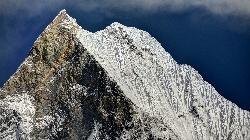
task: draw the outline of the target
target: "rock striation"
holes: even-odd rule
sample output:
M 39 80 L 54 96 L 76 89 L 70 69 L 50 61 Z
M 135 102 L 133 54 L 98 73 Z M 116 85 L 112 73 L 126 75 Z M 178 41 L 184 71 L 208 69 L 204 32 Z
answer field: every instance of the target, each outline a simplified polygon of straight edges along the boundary
M 136 139 L 149 140 L 153 139 L 162 140 L 220 140 L 224 139 L 241 140 L 250 140 L 250 113 L 241 109 L 221 96 L 210 84 L 203 80 L 199 73 L 190 66 L 177 64 L 170 54 L 166 52 L 157 40 L 144 31 L 132 27 L 128 27 L 115 22 L 103 30 L 93 33 L 83 29 L 63 9 L 59 14 L 37 39 L 28 56 L 15 73 L 4 85 L 0 90 L 0 139 L 33 139 L 37 140 L 50 139 L 68 139 L 72 140 L 83 139 L 91 140 L 96 139 Z

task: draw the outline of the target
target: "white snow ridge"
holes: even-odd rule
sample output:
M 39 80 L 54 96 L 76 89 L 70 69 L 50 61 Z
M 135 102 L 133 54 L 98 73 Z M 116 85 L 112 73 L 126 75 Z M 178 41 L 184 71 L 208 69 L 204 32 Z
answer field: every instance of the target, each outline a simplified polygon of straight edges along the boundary
M 178 64 L 164 49 L 159 42 L 148 33 L 133 27 L 128 27 L 116 22 L 100 31 L 93 33 L 83 29 L 63 10 L 45 30 L 37 40 L 30 54 L 18 70 L 4 86 L 0 92 L 0 139 L 126 139 L 165 139 L 196 140 L 250 140 L 250 112 L 241 109 L 231 102 L 222 97 L 210 84 L 203 80 L 200 74 L 190 66 Z

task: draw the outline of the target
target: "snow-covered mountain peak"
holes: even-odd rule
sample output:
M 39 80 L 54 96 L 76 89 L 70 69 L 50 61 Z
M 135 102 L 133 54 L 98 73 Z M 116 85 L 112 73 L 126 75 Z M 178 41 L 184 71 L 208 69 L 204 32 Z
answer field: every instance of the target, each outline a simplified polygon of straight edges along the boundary
M 61 22 L 61 24 L 65 23 L 66 24 L 77 24 L 76 21 L 77 20 L 68 15 L 65 9 L 64 9 L 60 11 L 58 15 L 54 18 L 53 22 Z
M 113 22 L 110 26 L 113 28 L 120 28 L 127 27 L 122 24 L 118 22 Z
M 0 91 L 0 123 L 0 139 L 171 139 L 196 140 L 205 139 L 209 140 L 222 139 L 250 139 L 250 114 L 224 98 L 208 83 L 204 81 L 199 73 L 190 66 L 177 64 L 170 54 L 166 52 L 159 42 L 147 32 L 133 27 L 128 27 L 116 22 L 102 30 L 92 33 L 83 29 L 77 24 L 75 19 L 69 16 L 63 9 L 37 39 L 29 55 L 16 72 L 6 83 Z M 29 112 L 25 106 L 31 110 Z

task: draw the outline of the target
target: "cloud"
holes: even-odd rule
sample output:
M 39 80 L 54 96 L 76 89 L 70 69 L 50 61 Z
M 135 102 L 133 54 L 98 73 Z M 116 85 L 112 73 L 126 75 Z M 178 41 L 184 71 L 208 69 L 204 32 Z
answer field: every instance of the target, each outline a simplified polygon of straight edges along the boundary
M 172 11 L 180 11 L 185 10 L 189 8 L 195 7 L 199 7 L 204 8 L 215 14 L 225 14 L 242 15 L 246 15 L 250 16 L 250 0 L 122 0 L 124 1 L 118 0 L 31 0 L 0 0 L 0 15 L 14 14 L 18 12 L 24 12 L 29 15 L 35 15 L 41 13 L 45 10 L 57 10 L 61 8 L 67 7 L 69 6 L 73 8 L 78 8 L 76 9 L 89 12 L 99 10 L 106 12 L 112 9 L 124 11 L 130 11 L 135 9 L 139 11 L 146 12 L 154 12 L 159 10 Z
M 66 3 L 66 1 L 65 0 L 59 1 L 61 0 L 1 0 L 0 3 L 0 15 L 10 15 L 20 13 L 20 14 L 24 14 L 32 16 L 39 14 L 46 10 L 52 10 L 56 8 L 60 8 L 60 7 L 65 5 Z

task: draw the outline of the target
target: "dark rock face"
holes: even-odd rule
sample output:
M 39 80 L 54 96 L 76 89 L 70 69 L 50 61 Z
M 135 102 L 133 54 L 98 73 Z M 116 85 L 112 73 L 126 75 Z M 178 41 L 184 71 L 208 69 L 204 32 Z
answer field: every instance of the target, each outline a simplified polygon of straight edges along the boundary
M 205 84 L 197 73 L 192 73 L 190 68 L 185 66 L 178 66 L 172 59 L 168 60 L 168 57 L 162 57 L 171 63 L 166 66 L 158 62 L 155 57 L 162 55 L 157 52 L 153 52 L 151 48 L 143 48 L 140 50 L 139 45 L 135 45 L 136 40 L 130 39 L 129 36 L 136 36 L 138 31 L 132 31 L 118 27 L 117 30 L 110 29 L 92 34 L 82 30 L 71 17 L 68 16 L 65 11 L 62 11 L 40 36 L 35 43 L 26 59 L 15 74 L 7 81 L 0 91 L 0 139 L 75 139 L 160 139 L 245 139 L 249 138 L 249 114 L 233 106 L 230 117 L 223 118 L 223 114 L 214 121 L 212 120 L 214 115 L 210 115 L 211 111 L 216 110 L 216 105 L 208 103 L 208 107 L 212 106 L 209 111 L 200 95 L 196 95 L 196 82 L 193 78 L 199 79 L 199 83 Z M 227 119 L 230 120 L 229 126 L 233 128 L 227 133 L 214 132 L 213 126 L 216 122 L 222 125 L 227 125 Z M 113 47 L 112 49 L 106 48 L 110 53 L 104 52 L 99 54 L 95 49 L 100 49 L 102 45 L 96 46 L 97 43 Z M 158 44 L 152 39 L 147 39 L 145 33 L 140 32 L 138 39 L 146 38 L 150 44 Z M 171 76 L 164 81 L 165 76 L 163 72 L 164 68 L 179 75 L 169 74 Z M 151 63 L 156 70 L 137 71 L 147 67 L 145 63 Z M 151 89 L 151 85 L 159 82 L 164 84 L 163 88 L 169 88 L 163 91 L 160 84 Z M 240 113 L 243 113 L 243 122 L 240 118 L 235 124 L 232 120 L 237 120 Z M 210 86 L 204 85 L 204 91 L 213 91 Z M 186 102 L 182 102 L 182 94 L 189 97 Z M 121 59 L 132 61 L 126 65 Z M 178 81 L 178 79 L 187 79 L 186 82 Z M 231 107 L 223 98 L 222 102 Z M 115 56 L 111 59 L 108 59 L 114 52 Z M 118 49 L 127 49 L 125 53 L 121 51 Z M 186 92 L 180 93 L 179 87 Z M 215 130 L 222 130 L 219 125 Z M 130 56 L 126 58 L 127 51 Z M 118 70 L 115 64 L 119 64 Z M 167 93 L 163 97 L 162 92 Z M 152 79 L 151 76 L 158 76 Z M 128 79 L 132 83 L 127 83 Z M 124 84 L 128 87 L 124 89 Z M 82 38 L 82 32 L 85 32 Z M 180 86 L 184 84 L 184 88 Z M 141 59 L 144 60 L 142 64 Z M 145 76 L 146 73 L 150 74 Z
M 74 139 L 80 139 L 82 138 L 87 139 L 92 132 L 93 127 L 98 124 L 102 135 L 100 138 L 103 139 L 107 137 L 113 138 L 120 136 L 125 126 L 129 128 L 128 123 L 132 121 L 133 105 L 122 93 L 116 83 L 112 81 L 107 77 L 106 73 L 90 55 L 80 46 L 76 45 L 74 50 L 71 55 L 69 55 L 67 63 L 55 74 L 59 76 L 54 77 L 53 81 L 49 83 L 48 93 L 42 93 L 42 95 L 49 95 L 44 103 L 42 100 L 38 106 L 42 107 L 39 112 L 46 115 L 46 111 L 50 110 L 49 113 L 53 112 L 55 120 L 55 122 L 49 125 L 49 133 L 55 132 L 51 134 L 45 134 L 57 139 L 67 138 Z M 38 97 L 37 100 L 42 98 Z

